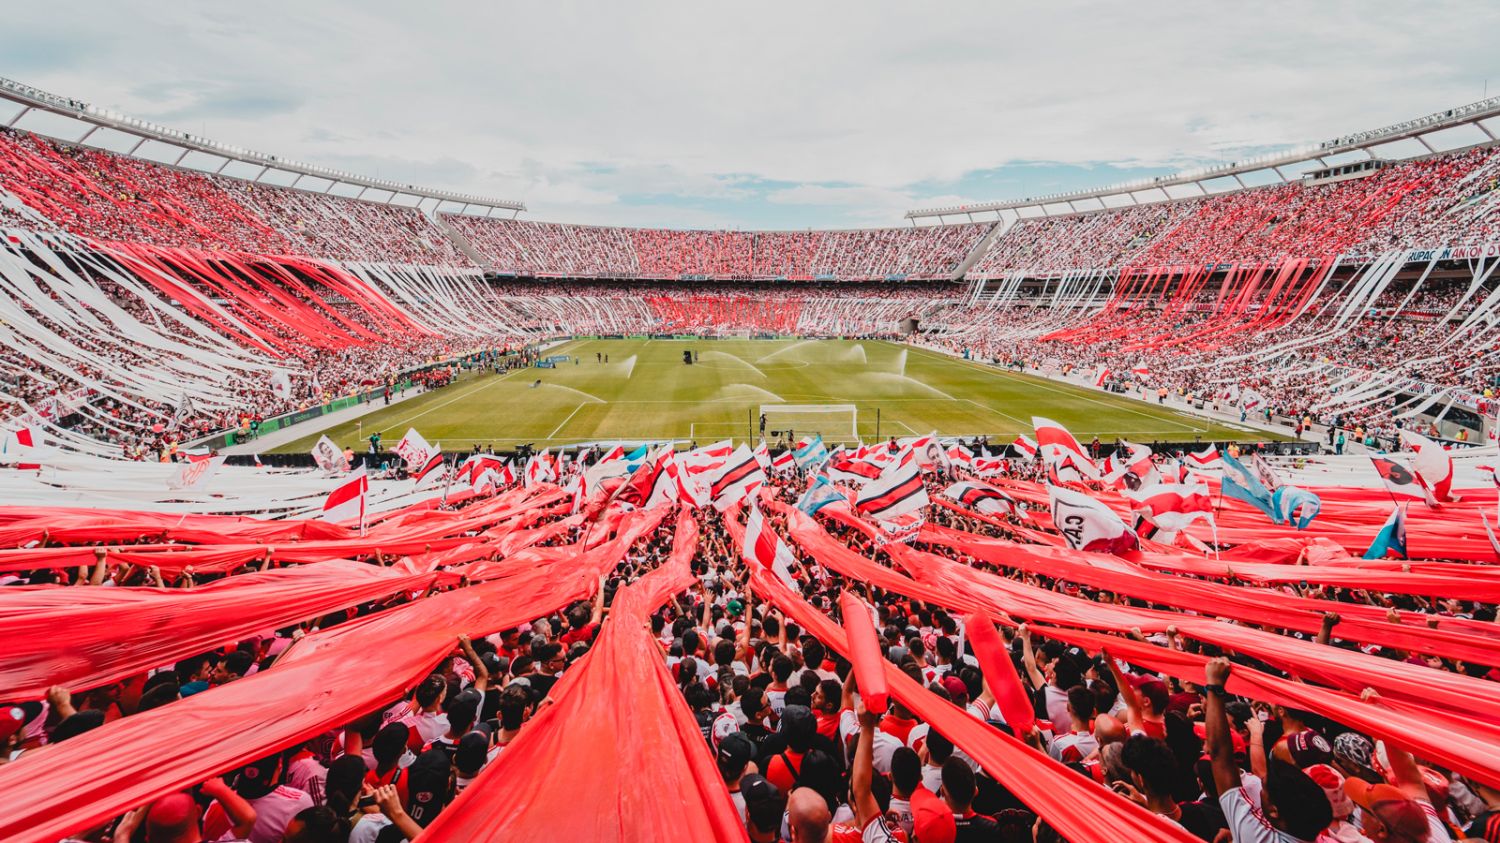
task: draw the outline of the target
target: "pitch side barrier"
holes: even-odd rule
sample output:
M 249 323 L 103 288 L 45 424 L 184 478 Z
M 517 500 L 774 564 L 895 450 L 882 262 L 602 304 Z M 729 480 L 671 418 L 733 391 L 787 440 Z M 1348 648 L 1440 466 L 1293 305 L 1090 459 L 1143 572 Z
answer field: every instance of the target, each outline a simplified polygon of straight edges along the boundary
M 1319 443 L 1290 441 L 1261 441 L 1257 442 L 1235 442 L 1243 454 L 1258 453 L 1275 456 L 1310 456 L 1320 452 Z M 631 447 L 642 445 L 653 447 L 669 444 L 667 440 L 611 440 L 607 442 L 582 443 L 549 447 L 552 453 L 574 456 L 590 448 L 597 454 L 616 445 Z M 1149 446 L 1154 453 L 1170 456 L 1177 456 L 1201 450 L 1208 446 L 1227 447 L 1230 441 L 1195 441 L 1136 443 Z M 258 455 L 262 465 L 273 468 L 317 468 L 310 452 L 292 453 L 265 453 Z M 494 450 L 493 455 L 520 462 L 541 450 L 533 446 Z M 392 451 L 384 450 L 371 461 L 371 470 L 378 470 L 386 463 L 398 464 L 400 460 Z M 1008 445 L 990 445 L 987 452 L 1012 459 L 1025 459 L 1019 452 Z M 444 450 L 444 458 L 450 462 L 460 462 L 475 453 L 472 449 Z M 255 465 L 256 455 L 241 455 L 227 456 L 228 465 Z M 958 444 L 977 456 L 981 447 L 975 438 L 963 437 L 958 439 Z M 1101 443 L 1096 458 L 1101 459 L 1115 454 L 1117 445 Z M 706 444 L 673 439 L 670 443 L 681 449 Z M 770 447 L 770 452 L 775 455 L 789 449 Z M 1009 435 L 996 434 L 991 440 L 1010 439 Z M 355 455 L 360 459 L 368 458 L 369 454 L 361 452 Z M 1091 447 L 1085 442 L 1085 451 Z
M 329 402 L 276 416 L 261 421 L 255 435 L 262 435 L 334 412 L 370 402 L 382 396 L 386 387 L 382 385 L 371 389 L 360 391 L 336 398 Z M 517 354 L 492 349 L 481 352 L 476 352 L 401 370 L 397 375 L 401 379 L 392 383 L 389 388 L 395 393 L 412 387 L 414 375 L 458 363 L 466 369 Z M 188 442 L 188 447 L 205 447 L 216 449 L 242 444 L 252 438 L 243 436 L 240 427 L 217 432 Z M 232 458 L 229 464 L 236 464 Z

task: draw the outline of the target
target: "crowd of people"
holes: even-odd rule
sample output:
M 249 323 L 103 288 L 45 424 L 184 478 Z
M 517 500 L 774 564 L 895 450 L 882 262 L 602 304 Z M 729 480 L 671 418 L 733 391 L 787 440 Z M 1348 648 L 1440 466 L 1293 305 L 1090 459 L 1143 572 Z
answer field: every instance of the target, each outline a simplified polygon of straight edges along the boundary
M 1071 631 L 1002 616 L 1005 649 L 1033 708 L 1034 727 L 1008 723 L 994 677 L 984 673 L 963 615 L 952 606 L 917 599 L 890 584 L 906 581 L 894 550 L 840 518 L 820 520 L 837 545 L 887 572 L 882 588 L 823 565 L 798 539 L 791 598 L 755 587 L 737 535 L 741 512 L 695 512 L 701 537 L 690 563 L 694 584 L 651 613 L 648 624 L 673 693 L 702 730 L 695 752 L 712 758 L 738 822 L 752 841 L 1058 841 L 1055 821 L 1016 795 L 1029 792 L 1013 771 L 977 762 L 970 732 L 938 729 L 932 705 L 992 733 L 1011 735 L 1105 805 L 1134 805 L 1203 842 L 1433 843 L 1500 839 L 1500 789 L 1321 713 L 1227 692 L 1236 673 L 1286 675 L 1251 654 L 1227 651 L 1188 632 L 1121 630 L 1092 650 L 1063 641 Z M 358 843 L 417 839 L 474 782 L 502 791 L 516 784 L 483 773 L 526 739 L 536 717 L 566 693 L 564 679 L 585 669 L 622 589 L 668 561 L 675 547 L 670 518 L 631 545 L 591 598 L 486 637 L 461 636 L 425 677 L 366 677 L 407 692 L 283 750 L 221 772 L 184 791 L 160 795 L 71 839 L 80 841 Z M 261 674 L 275 675 L 299 639 L 473 585 L 453 579 L 423 593 L 404 592 L 178 659 L 140 675 L 96 688 L 51 687 L 41 699 L 15 699 L 0 720 L 0 763 L 18 771 L 88 733 Z M 1327 608 L 1317 636 L 1225 615 L 1235 626 L 1358 659 L 1382 658 L 1416 672 L 1494 680 L 1497 667 L 1379 645 L 1341 634 L 1339 611 L 1386 611 L 1393 629 L 1470 629 L 1496 620 L 1495 607 L 1466 599 L 1304 584 L 1277 594 Z M 880 655 L 912 682 L 927 703 L 897 695 L 882 714 L 867 705 L 846 653 L 793 619 L 789 599 L 836 620 L 846 591 L 869 603 Z M 236 576 L 278 566 L 267 557 L 224 574 L 164 576 L 155 568 L 112 563 L 102 552 L 94 565 L 27 570 L 4 577 L 8 586 L 101 588 L 154 584 L 168 588 L 233 588 Z M 943 542 L 918 541 L 923 551 L 1024 592 L 1116 610 L 1181 612 L 1180 608 L 973 556 Z M 933 505 L 926 516 L 934 527 L 1026 544 L 1037 522 L 1022 511 L 999 517 Z M 761 505 L 773 530 L 795 537 L 787 512 L 805 482 L 797 475 L 771 486 Z M 583 548 L 596 525 L 552 511 L 533 524 L 562 523 L 541 546 Z M 1113 648 L 1209 660 L 1197 673 L 1157 672 Z M 1022 486 L 1034 467 L 1019 465 L 1009 482 Z M 631 746 L 645 760 L 668 747 Z M 377 552 L 363 556 L 373 566 L 394 561 Z M 1367 690 L 1359 704 L 1382 705 L 1379 694 Z M 934 498 L 948 479 L 927 477 Z M 595 810 L 588 793 L 579 793 L 579 810 Z
M 333 260 L 449 266 L 472 265 L 453 242 L 418 209 L 356 200 L 331 194 L 285 189 L 218 175 L 174 168 L 144 159 L 60 143 L 27 132 L 0 128 L 0 177 L 5 189 L 63 231 L 95 240 L 267 255 L 301 255 Z M 35 220 L 0 202 L 0 224 L 34 229 Z
M 598 227 L 445 214 L 445 221 L 462 234 L 499 273 L 543 277 L 750 280 L 797 280 L 879 281 L 888 279 L 937 280 L 950 278 L 988 232 L 990 224 L 793 232 L 704 231 Z
M 1225 192 L 1204 197 L 1016 221 L 969 271 L 970 278 L 999 278 L 1015 273 L 1042 274 L 1126 266 L 1199 266 L 1207 264 L 1272 262 L 1286 258 L 1373 257 L 1389 250 L 1426 249 L 1490 243 L 1500 234 L 1495 212 L 1500 174 L 1500 150 L 1483 148 L 1388 165 L 1363 178 L 1316 184 L 1297 182 Z

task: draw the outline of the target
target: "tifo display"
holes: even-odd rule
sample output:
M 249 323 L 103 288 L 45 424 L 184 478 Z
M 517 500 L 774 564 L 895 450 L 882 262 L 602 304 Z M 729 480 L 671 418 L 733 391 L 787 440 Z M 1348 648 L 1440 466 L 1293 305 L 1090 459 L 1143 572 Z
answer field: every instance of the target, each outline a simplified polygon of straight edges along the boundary
M 477 198 L 395 185 L 386 201 L 231 177 L 2 128 L 0 139 L 0 544 L 0 841 L 380 843 L 404 840 L 1026 841 L 1034 843 L 1500 840 L 1500 401 L 1500 148 L 1492 142 L 1276 183 L 1201 195 L 1041 200 L 1037 214 L 941 210 L 964 221 L 859 230 L 696 231 L 503 220 Z M 99 122 L 93 109 L 4 84 L 0 95 Z

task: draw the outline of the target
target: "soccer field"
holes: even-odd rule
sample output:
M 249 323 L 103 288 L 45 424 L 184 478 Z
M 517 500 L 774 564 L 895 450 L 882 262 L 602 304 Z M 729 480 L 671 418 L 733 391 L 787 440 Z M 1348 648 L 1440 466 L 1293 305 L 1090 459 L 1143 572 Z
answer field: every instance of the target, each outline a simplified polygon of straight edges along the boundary
M 853 405 L 854 410 L 768 411 L 767 440 L 775 442 L 772 431 L 791 429 L 799 436 L 817 431 L 830 441 L 873 440 L 929 433 L 969 437 L 987 434 L 997 446 L 1032 430 L 1031 416 L 1046 416 L 1066 426 L 1081 440 L 1125 438 L 1143 442 L 1271 438 L 1268 434 L 1227 426 L 1193 415 L 1037 377 L 1025 376 L 890 342 L 843 340 L 574 340 L 547 353 L 571 357 L 554 368 L 531 368 L 498 375 L 480 374 L 326 431 L 335 442 L 363 450 L 361 438 L 379 430 L 390 446 L 411 426 L 448 450 L 488 445 L 506 449 L 524 443 L 540 447 L 599 441 L 743 441 L 759 438 L 758 415 L 764 406 Z M 281 452 L 308 451 L 319 436 L 314 434 L 274 450 Z M 698 351 L 698 363 L 683 364 L 682 353 Z

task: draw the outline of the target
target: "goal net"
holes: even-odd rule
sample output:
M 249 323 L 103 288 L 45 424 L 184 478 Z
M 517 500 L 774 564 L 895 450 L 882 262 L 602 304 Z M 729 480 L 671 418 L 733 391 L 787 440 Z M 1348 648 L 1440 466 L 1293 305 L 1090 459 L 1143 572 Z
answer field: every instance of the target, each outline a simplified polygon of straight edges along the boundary
M 767 440 L 795 441 L 819 433 L 825 442 L 853 442 L 859 440 L 857 410 L 853 404 L 766 404 L 759 407 L 759 414 L 763 421 L 762 432 Z

